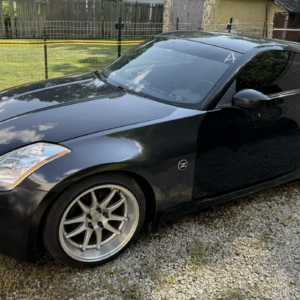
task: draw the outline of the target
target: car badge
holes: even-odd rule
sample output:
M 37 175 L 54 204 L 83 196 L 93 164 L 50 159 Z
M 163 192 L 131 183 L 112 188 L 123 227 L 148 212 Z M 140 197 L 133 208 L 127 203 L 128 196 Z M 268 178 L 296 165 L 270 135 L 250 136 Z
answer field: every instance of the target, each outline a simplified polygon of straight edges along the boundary
M 178 164 L 178 169 L 181 170 L 185 170 L 188 166 L 188 161 L 186 160 L 181 160 Z

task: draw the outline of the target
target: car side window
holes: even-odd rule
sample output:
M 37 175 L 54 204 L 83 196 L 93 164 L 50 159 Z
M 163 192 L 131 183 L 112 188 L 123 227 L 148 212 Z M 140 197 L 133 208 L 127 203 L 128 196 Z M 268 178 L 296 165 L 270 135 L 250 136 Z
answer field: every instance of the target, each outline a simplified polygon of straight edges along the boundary
M 237 91 L 244 89 L 254 89 L 267 95 L 277 93 L 288 91 L 296 89 L 300 89 L 300 81 L 299 77 L 300 71 L 300 54 L 287 51 L 268 51 L 259 54 L 246 64 L 238 76 L 236 81 L 237 85 Z

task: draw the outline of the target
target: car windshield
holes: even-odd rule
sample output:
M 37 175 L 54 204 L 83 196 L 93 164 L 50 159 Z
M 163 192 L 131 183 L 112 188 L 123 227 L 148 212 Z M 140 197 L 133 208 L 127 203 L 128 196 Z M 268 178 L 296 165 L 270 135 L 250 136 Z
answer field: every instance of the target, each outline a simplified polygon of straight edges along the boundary
M 108 83 L 123 88 L 128 91 L 158 101 L 181 107 L 192 108 L 200 107 L 206 98 L 229 67 L 236 63 L 241 54 L 225 49 L 192 41 L 155 37 L 133 48 L 105 69 L 102 73 Z

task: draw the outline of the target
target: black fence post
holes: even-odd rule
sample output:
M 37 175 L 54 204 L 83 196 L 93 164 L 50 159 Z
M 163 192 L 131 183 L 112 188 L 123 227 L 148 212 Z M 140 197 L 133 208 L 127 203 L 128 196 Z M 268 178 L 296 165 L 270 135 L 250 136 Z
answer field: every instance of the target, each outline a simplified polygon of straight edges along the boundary
M 46 21 L 46 14 L 44 14 L 44 43 L 45 41 L 44 46 L 44 55 L 45 71 L 45 79 L 48 79 L 48 69 L 47 52 L 47 46 L 46 44 L 47 38 Z
M 121 49 L 122 33 L 122 28 L 123 22 L 122 24 L 122 19 L 123 18 L 119 17 L 118 22 L 118 43 L 119 41 L 118 46 L 118 57 L 122 56 L 121 55 Z
M 227 25 L 227 29 L 230 34 L 231 31 L 233 18 L 230 18 L 230 21 Z

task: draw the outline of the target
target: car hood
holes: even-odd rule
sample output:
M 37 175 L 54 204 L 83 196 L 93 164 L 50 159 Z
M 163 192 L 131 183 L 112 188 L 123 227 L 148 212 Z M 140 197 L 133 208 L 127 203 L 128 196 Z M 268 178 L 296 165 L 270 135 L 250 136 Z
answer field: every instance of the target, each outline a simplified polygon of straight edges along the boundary
M 7 90 L 0 93 L 0 154 L 36 141 L 45 141 L 57 143 L 70 139 L 97 132 L 153 120 L 166 117 L 176 110 L 177 108 L 127 93 L 102 81 L 93 73 L 48 80 Z

